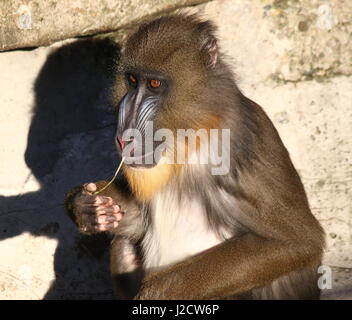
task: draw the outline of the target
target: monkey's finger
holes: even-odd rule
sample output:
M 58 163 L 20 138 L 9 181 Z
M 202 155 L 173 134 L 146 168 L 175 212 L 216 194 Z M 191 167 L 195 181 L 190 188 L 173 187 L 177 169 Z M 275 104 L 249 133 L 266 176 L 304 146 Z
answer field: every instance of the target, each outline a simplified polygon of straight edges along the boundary
M 115 213 L 119 213 L 120 211 L 120 207 L 117 205 L 113 205 L 115 206 L 107 207 L 102 207 L 104 206 L 97 207 L 96 214 L 99 215 L 106 214 L 110 214 L 110 215 Z
M 79 227 L 80 231 L 81 232 L 85 234 L 94 234 L 92 233 L 107 231 L 117 227 L 118 226 L 118 222 L 115 216 L 101 216 L 97 218 L 93 216 L 91 216 L 85 215 L 81 222 L 80 223 Z
M 118 222 L 122 219 L 122 215 L 120 214 L 116 214 L 112 215 L 101 215 L 96 218 L 96 223 L 100 225 L 101 224 L 108 224 L 114 222 Z
M 81 217 L 83 218 L 82 219 L 79 224 L 79 229 L 81 233 L 88 234 L 92 234 L 98 232 L 96 231 L 100 231 L 97 228 L 97 224 L 94 216 L 89 216 L 85 215 Z
M 99 206 L 102 205 L 112 205 L 113 203 L 113 201 L 111 197 L 99 196 L 88 195 L 84 195 L 80 197 L 79 202 L 83 205 Z
M 113 223 L 103 224 L 97 225 L 96 228 L 98 231 L 106 231 L 111 230 L 117 227 L 118 226 L 118 222 L 111 222 Z
M 111 215 L 110 216 L 108 215 L 101 215 L 96 218 L 96 221 L 99 226 L 100 225 L 107 224 L 117 221 L 116 217 Z
M 110 205 L 110 207 L 113 203 L 113 201 L 111 197 L 100 196 L 96 196 L 93 204 L 96 206 L 106 205 Z
M 92 205 L 80 205 L 77 209 L 78 212 L 86 219 L 91 219 L 91 217 L 97 215 L 97 207 L 96 207 Z
M 96 184 L 94 183 L 87 183 L 83 185 L 83 193 L 90 194 L 91 194 L 97 190 Z

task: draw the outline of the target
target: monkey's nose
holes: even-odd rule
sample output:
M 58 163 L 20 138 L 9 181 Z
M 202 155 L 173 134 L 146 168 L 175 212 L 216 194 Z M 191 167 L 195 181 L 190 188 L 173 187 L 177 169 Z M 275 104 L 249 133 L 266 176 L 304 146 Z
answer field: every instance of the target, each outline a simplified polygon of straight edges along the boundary
M 121 137 L 117 136 L 117 140 L 122 150 L 123 150 L 126 145 L 127 144 L 133 141 L 133 139 L 127 140 L 123 140 Z
M 127 144 L 125 143 L 127 142 L 121 139 L 123 138 L 117 137 L 117 140 L 122 150 L 125 146 Z

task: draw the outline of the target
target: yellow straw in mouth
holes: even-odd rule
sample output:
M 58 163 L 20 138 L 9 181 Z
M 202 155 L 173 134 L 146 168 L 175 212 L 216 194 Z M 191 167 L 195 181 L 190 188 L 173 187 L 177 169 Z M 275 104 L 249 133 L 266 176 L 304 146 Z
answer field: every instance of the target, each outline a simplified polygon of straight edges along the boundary
M 115 179 L 117 175 L 120 170 L 125 159 L 125 157 L 122 157 L 121 161 L 112 179 L 101 189 L 95 192 L 94 191 L 94 195 L 98 194 L 105 190 Z

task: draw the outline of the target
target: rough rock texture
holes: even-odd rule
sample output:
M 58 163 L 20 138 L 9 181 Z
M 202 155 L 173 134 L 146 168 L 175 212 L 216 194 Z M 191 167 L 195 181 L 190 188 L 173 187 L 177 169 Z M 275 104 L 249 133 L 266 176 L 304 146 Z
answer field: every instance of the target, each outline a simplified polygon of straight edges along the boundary
M 46 0 L 35 0 L 31 1 L 17 0 L 4 0 L 0 2 L 0 51 L 18 48 L 29 47 L 33 47 L 50 44 L 56 41 L 79 36 L 84 36 L 111 31 L 135 24 L 146 18 L 158 14 L 171 11 L 186 5 L 195 5 L 207 0 L 136 0 L 132 1 L 100 0 L 76 0 L 72 1 Z
M 0 115 L 0 253 L 0 299 L 83 298 L 112 298 L 107 262 L 107 237 L 93 238 L 79 236 L 74 226 L 64 214 L 62 208 L 63 193 L 70 187 L 84 182 L 111 177 L 116 167 L 116 159 L 112 143 L 114 120 L 108 95 L 111 79 L 111 66 L 114 59 L 114 47 L 109 41 L 88 39 L 77 42 L 71 40 L 29 51 L 16 51 L 0 53 L 0 102 L 2 111 Z M 324 264 L 332 267 L 332 289 L 323 291 L 323 298 L 352 298 L 352 115 L 351 40 L 351 21 L 347 18 L 352 10 L 351 1 L 307 1 L 217 0 L 192 9 L 215 21 L 219 28 L 220 46 L 229 57 L 237 74 L 239 85 L 246 95 L 263 106 L 275 124 L 304 182 L 313 212 L 325 228 L 327 236 L 327 247 Z

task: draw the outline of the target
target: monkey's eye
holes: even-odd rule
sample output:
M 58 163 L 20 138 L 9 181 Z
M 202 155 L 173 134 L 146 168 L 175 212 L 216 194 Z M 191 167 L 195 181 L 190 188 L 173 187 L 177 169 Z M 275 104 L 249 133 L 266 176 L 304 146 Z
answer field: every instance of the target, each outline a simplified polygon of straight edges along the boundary
M 129 83 L 135 86 L 137 84 L 137 80 L 136 77 L 131 74 L 130 74 L 127 76 L 128 78 Z
M 149 83 L 150 87 L 156 89 L 154 88 L 159 88 L 161 85 L 161 81 L 159 80 L 153 79 L 149 81 Z

